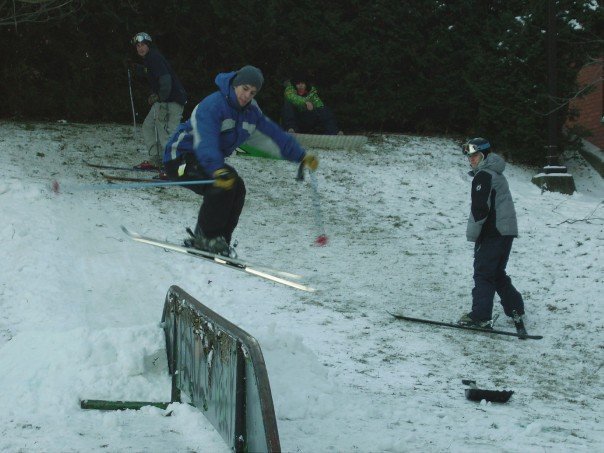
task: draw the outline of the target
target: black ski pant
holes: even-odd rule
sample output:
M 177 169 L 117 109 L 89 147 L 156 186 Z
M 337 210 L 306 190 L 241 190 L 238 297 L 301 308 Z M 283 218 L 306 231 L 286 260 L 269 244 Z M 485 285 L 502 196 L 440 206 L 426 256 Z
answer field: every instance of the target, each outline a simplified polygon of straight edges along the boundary
M 327 107 L 316 108 L 312 110 L 299 110 L 292 104 L 286 101 L 283 106 L 282 115 L 283 126 L 285 130 L 293 129 L 298 133 L 316 133 L 328 135 L 336 135 L 339 131 L 337 124 L 331 110 Z
M 200 207 L 195 232 L 200 232 L 205 236 L 209 238 L 221 236 L 230 244 L 233 232 L 237 225 L 244 205 L 246 190 L 243 180 L 238 174 L 232 189 L 226 190 L 209 185 L 182 185 L 186 188 L 202 196 L 203 200 Z M 165 163 L 166 173 L 171 180 L 181 181 L 213 179 L 199 165 L 194 155 L 186 154 L 184 158 Z M 185 163 L 184 174 L 178 175 L 179 167 Z M 224 165 L 228 170 L 236 173 L 235 169 L 228 165 Z
M 476 242 L 474 250 L 474 287 L 472 291 L 472 309 L 471 318 L 477 321 L 492 319 L 493 301 L 495 292 L 499 295 L 504 312 L 508 316 L 512 316 L 514 310 L 520 315 L 524 314 L 524 303 L 521 295 L 512 284 L 510 277 L 505 273 L 514 237 L 510 236 L 500 236 L 483 238 Z

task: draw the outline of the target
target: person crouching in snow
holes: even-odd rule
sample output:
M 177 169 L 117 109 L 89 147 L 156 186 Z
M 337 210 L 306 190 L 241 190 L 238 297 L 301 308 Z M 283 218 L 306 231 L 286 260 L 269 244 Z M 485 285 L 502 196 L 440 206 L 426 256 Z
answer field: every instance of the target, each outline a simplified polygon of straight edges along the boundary
M 190 119 L 179 126 L 166 145 L 163 162 L 169 179 L 181 181 L 215 179 L 213 185 L 196 185 L 184 186 L 203 196 L 193 237 L 184 241 L 186 245 L 224 256 L 236 256 L 230 245 L 233 231 L 236 227 L 243 208 L 246 192 L 244 181 L 232 166 L 226 164 L 225 159 L 233 153 L 237 147 L 245 143 L 292 162 L 301 162 L 313 171 L 318 167 L 318 159 L 305 151 L 291 135 L 286 133 L 276 124 L 263 114 L 254 98 L 262 87 L 264 80 L 262 73 L 257 67 L 247 65 L 237 71 L 218 74 L 215 80 L 218 90 L 202 100 L 193 110 Z
M 474 138 L 463 145 L 463 152 L 467 155 L 472 169 L 469 174 L 473 177 L 471 193 L 471 211 L 468 219 L 466 236 L 469 241 L 475 242 L 474 253 L 474 287 L 472 291 L 472 311 L 460 317 L 458 324 L 472 327 L 491 328 L 494 293 L 499 295 L 505 314 L 514 319 L 515 324 L 522 323 L 522 318 L 525 312 L 523 298 L 513 285 L 510 278 L 506 273 L 506 267 L 511 250 L 513 240 L 518 234 L 516 213 L 507 181 L 503 174 L 505 162 L 500 156 L 492 152 L 490 143 L 483 138 Z
M 343 135 L 343 133 L 338 127 L 334 116 L 332 112 L 323 102 L 319 96 L 317 88 L 310 83 L 307 76 L 303 75 L 298 75 L 289 81 L 285 81 L 284 100 L 282 112 L 282 118 L 284 129 L 291 133 L 313 133 L 329 135 Z

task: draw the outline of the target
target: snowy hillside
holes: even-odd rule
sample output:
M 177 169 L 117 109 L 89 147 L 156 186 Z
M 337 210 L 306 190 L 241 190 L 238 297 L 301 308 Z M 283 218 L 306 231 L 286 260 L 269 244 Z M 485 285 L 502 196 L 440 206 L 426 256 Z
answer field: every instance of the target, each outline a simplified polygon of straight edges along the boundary
M 387 452 L 430 451 L 559 452 L 604 450 L 602 366 L 604 362 L 604 265 L 604 184 L 602 178 L 575 156 L 567 162 L 579 190 L 572 196 L 543 192 L 529 181 L 537 170 L 509 164 L 506 171 L 518 213 L 521 237 L 515 241 L 508 270 L 526 302 L 528 332 L 543 335 L 543 340 L 529 341 L 396 321 L 386 311 L 401 311 L 410 316 L 453 321 L 471 308 L 472 244 L 464 239 L 470 188 L 467 162 L 453 140 L 404 136 L 375 138 L 361 151 L 321 151 L 318 178 L 329 246 L 312 247 L 317 234 L 309 182 L 295 182 L 296 165 L 288 162 L 238 157 L 229 159 L 245 180 L 249 195 L 236 233 L 239 257 L 308 276 L 317 293 L 305 293 L 195 259 L 131 241 L 120 230 L 120 224 L 150 236 L 179 241 L 195 222 L 200 199 L 183 188 L 131 190 L 82 190 L 103 182 L 98 170 L 83 165 L 82 160 L 130 166 L 143 160 L 128 126 L 102 125 L 0 123 L 0 195 L 2 256 L 0 288 L 0 451 L 29 452 L 129 451 L 220 452 L 229 451 L 200 412 L 186 405 L 174 405 L 171 418 L 156 408 L 119 412 L 81 411 L 80 398 L 168 401 L 171 393 L 160 320 L 167 288 L 177 285 L 258 339 L 267 363 L 283 452 Z M 461 379 L 475 379 L 481 388 L 515 390 L 507 404 L 467 402 Z M 496 303 L 497 328 L 514 330 Z M 53 178 L 61 182 L 59 196 L 48 190 Z

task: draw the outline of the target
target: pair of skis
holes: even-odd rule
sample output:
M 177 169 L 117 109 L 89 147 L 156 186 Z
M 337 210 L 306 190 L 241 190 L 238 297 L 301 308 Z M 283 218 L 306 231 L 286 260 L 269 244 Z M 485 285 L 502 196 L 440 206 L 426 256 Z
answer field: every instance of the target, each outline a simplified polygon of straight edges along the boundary
M 224 256 L 211 253 L 194 248 L 176 244 L 145 236 L 121 226 L 123 232 L 136 242 L 148 244 L 168 250 L 184 254 L 215 263 L 216 264 L 257 276 L 261 278 L 291 287 L 303 291 L 312 292 L 316 290 L 308 285 L 302 283 L 303 276 L 274 269 L 260 265 L 255 265 L 243 260 Z

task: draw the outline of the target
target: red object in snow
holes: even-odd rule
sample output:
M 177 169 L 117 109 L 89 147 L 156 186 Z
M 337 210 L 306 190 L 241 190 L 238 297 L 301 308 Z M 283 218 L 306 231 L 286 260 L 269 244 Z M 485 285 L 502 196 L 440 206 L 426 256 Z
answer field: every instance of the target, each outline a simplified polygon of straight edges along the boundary
M 148 161 L 144 161 L 139 164 L 134 166 L 135 169 L 146 170 L 159 170 L 159 168 L 155 165 L 152 163 Z
M 325 234 L 321 234 L 323 235 L 318 236 L 316 240 L 315 241 L 315 245 L 320 246 L 326 246 L 328 242 L 328 239 L 326 235 Z
M 53 180 L 52 185 L 51 183 L 51 188 L 54 193 L 58 194 L 60 190 L 60 188 L 59 184 L 57 180 Z

